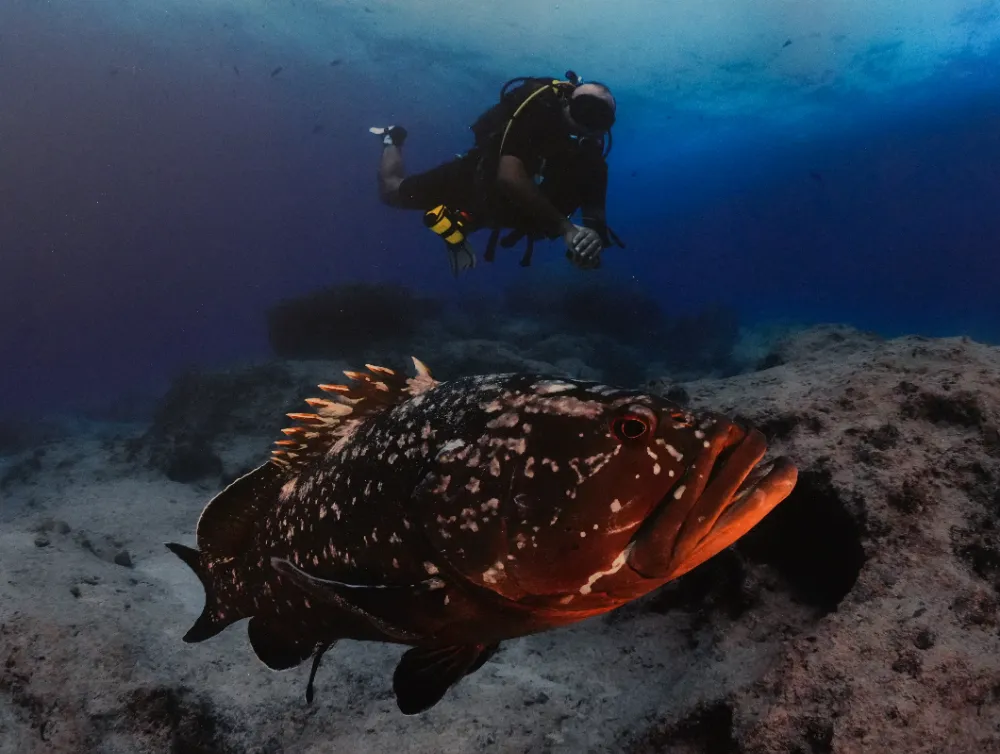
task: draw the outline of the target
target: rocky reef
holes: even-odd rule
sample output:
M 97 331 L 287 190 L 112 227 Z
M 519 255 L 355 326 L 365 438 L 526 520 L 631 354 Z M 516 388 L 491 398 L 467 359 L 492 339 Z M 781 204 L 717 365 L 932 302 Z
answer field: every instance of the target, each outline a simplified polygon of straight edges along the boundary
M 197 646 L 179 640 L 201 608 L 201 589 L 161 543 L 189 534 L 205 501 L 228 479 L 265 458 L 284 414 L 353 361 L 280 361 L 231 372 L 187 375 L 174 384 L 149 427 L 82 430 L 0 458 L 0 493 L 7 508 L 0 539 L 0 751 L 187 752 L 385 751 L 444 752 L 675 752 L 679 754 L 822 754 L 828 752 L 987 752 L 1000 747 L 1000 349 L 961 339 L 883 338 L 834 325 L 790 334 L 729 373 L 690 380 L 688 368 L 642 374 L 646 386 L 691 406 L 717 409 L 761 427 L 775 451 L 793 457 L 802 473 L 793 495 L 735 546 L 645 599 L 576 626 L 514 641 L 424 716 L 402 717 L 391 696 L 390 677 L 400 648 L 344 642 L 323 661 L 312 706 L 303 699 L 307 668 L 273 674 L 254 659 L 239 626 Z M 403 345 L 438 371 L 436 359 L 455 372 L 487 370 L 497 359 L 517 367 L 604 376 L 605 370 L 572 330 L 549 334 L 567 344 L 561 352 L 523 322 L 524 338 L 512 337 L 508 320 L 483 339 L 436 340 L 428 328 Z M 666 349 L 646 350 L 645 363 L 668 359 Z M 420 327 L 448 328 L 444 312 Z M 404 364 L 392 355 L 375 363 Z

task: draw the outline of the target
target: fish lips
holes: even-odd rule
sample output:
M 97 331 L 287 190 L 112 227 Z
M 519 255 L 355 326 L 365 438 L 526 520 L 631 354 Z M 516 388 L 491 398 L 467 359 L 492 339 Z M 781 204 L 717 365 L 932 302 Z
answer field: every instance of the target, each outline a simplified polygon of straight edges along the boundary
M 726 421 L 706 442 L 707 446 L 697 461 L 671 490 L 635 534 L 629 546 L 628 565 L 641 576 L 669 581 L 686 573 L 731 545 L 755 526 L 792 491 L 797 480 L 797 469 L 787 457 L 781 456 L 761 465 L 768 446 L 764 435 L 757 429 L 746 430 Z

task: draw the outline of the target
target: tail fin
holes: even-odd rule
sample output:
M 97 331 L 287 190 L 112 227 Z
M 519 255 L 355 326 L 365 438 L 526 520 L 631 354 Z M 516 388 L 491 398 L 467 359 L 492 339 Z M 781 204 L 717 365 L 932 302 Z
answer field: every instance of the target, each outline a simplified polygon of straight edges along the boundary
M 216 635 L 233 623 L 248 616 L 239 609 L 236 598 L 240 592 L 239 582 L 232 578 L 227 579 L 228 583 L 236 585 L 227 590 L 218 590 L 219 576 L 230 576 L 232 572 L 231 568 L 209 568 L 206 563 L 203 554 L 197 550 L 177 543 L 167 543 L 166 547 L 181 559 L 198 577 L 204 589 L 205 595 L 205 604 L 202 613 L 182 639 L 187 643 L 201 642 Z

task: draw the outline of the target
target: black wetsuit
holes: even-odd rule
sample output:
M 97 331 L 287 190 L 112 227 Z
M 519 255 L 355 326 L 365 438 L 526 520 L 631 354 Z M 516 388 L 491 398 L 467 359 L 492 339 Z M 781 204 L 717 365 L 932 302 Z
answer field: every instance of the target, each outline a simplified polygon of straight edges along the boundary
M 606 197 L 608 167 L 603 156 L 603 144 L 600 140 L 575 138 L 564 118 L 561 100 L 554 92 L 543 92 L 529 102 L 513 122 L 503 143 L 503 154 L 515 156 L 523 162 L 528 175 L 541 177 L 540 190 L 561 213 L 568 216 L 580 207 L 604 210 Z M 399 187 L 397 207 L 427 210 L 442 204 L 453 210 L 463 210 L 471 214 L 474 228 L 511 228 L 536 237 L 556 237 L 559 233 L 544 222 L 529 216 L 499 192 L 496 181 L 500 157 L 501 134 L 497 134 L 484 147 L 475 147 L 464 155 L 427 171 L 404 178 Z

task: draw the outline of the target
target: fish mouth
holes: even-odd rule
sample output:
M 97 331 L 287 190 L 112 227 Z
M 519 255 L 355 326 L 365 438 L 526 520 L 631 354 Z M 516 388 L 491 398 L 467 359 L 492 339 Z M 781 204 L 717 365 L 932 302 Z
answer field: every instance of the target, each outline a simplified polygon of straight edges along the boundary
M 761 463 L 767 451 L 766 437 L 759 431 L 730 424 L 707 440 L 707 449 L 636 534 L 628 564 L 641 574 L 651 573 L 669 580 L 679 577 L 731 545 L 748 532 L 790 494 L 797 480 L 797 469 L 787 457 L 781 456 Z M 651 552 L 650 542 L 642 543 L 644 529 L 648 538 L 656 543 L 657 552 Z

